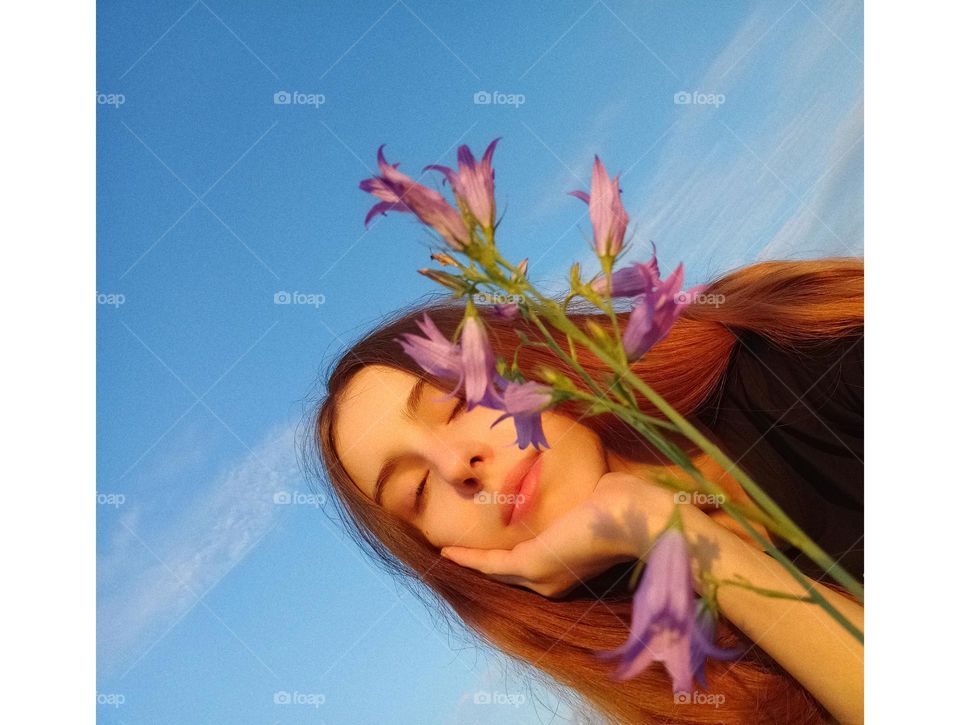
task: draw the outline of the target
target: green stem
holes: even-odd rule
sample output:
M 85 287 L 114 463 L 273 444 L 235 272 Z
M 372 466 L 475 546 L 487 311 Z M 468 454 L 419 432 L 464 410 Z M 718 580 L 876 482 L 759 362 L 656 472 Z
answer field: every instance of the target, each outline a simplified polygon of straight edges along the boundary
M 858 582 L 803 532 L 769 496 L 719 448 L 710 441 L 642 380 L 628 370 L 625 374 L 625 378 L 657 407 L 685 435 L 715 460 L 742 485 L 747 494 L 768 514 L 782 523 L 786 540 L 799 548 L 833 578 L 861 601 L 863 601 L 863 586 Z
M 863 633 L 816 590 L 810 580 L 771 542 L 754 528 L 738 508 L 727 503 L 724 497 L 721 507 L 770 555 L 774 558 L 790 573 L 793 578 L 805 588 L 811 601 L 819 605 L 859 641 L 863 642 Z M 675 461 L 694 479 L 697 484 L 713 492 L 723 493 L 723 489 L 705 478 L 686 456 L 680 452 Z M 651 430 L 647 432 L 656 444 L 662 442 L 666 444 L 664 452 L 673 458 L 677 450 L 655 430 Z
M 552 300 L 545 297 L 524 279 L 515 285 L 504 279 L 493 266 L 500 278 L 496 283 L 519 287 L 521 292 L 526 292 L 538 301 L 543 312 L 558 329 L 590 349 L 614 371 L 624 368 L 619 377 L 625 379 L 649 400 L 689 439 L 726 469 L 741 485 L 767 516 L 780 521 L 778 529 L 787 535 L 785 539 L 799 548 L 859 600 L 863 600 L 863 587 L 800 529 L 753 480 L 651 388 L 634 374 L 629 367 L 614 359 L 567 318 L 562 307 Z M 808 578 L 770 542 L 752 527 L 740 510 L 724 502 L 721 506 L 768 553 L 773 557 L 807 590 L 811 600 L 820 606 L 862 643 L 864 634 L 813 588 Z M 636 419 L 634 410 L 627 414 L 636 429 L 649 438 L 670 459 L 690 475 L 700 485 L 712 490 L 715 485 L 707 481 L 682 450 L 666 439 L 654 428 Z M 568 357 L 557 344 L 532 307 L 528 305 L 529 315 L 548 341 L 549 346 L 568 362 L 599 397 L 606 401 L 607 397 L 577 361 Z M 517 270 L 496 252 L 497 261 L 512 271 Z
M 796 595 L 778 591 L 757 587 L 752 585 L 747 582 L 733 579 L 725 579 L 714 582 L 718 588 L 723 585 L 735 586 L 746 589 L 771 598 L 779 598 L 812 603 L 812 600 L 807 596 Z
M 649 400 L 690 440 L 716 461 L 737 480 L 762 509 L 774 518 L 782 522 L 781 530 L 785 540 L 798 548 L 862 603 L 864 595 L 862 585 L 805 534 L 767 494 L 719 448 L 710 441 L 646 383 L 636 376 L 627 365 L 618 377 L 626 380 Z M 620 367 L 619 361 L 613 359 L 565 317 L 553 315 L 549 318 L 560 329 L 589 347 L 615 371 Z M 548 312 L 553 310 L 555 303 L 531 286 L 526 285 Z M 537 325 L 543 330 L 542 322 Z
M 608 256 L 602 256 L 601 263 L 606 281 L 608 293 L 607 299 L 604 307 L 610 318 L 612 328 L 615 342 L 615 347 L 622 366 L 626 367 L 628 363 L 623 347 L 619 327 L 619 323 L 613 307 L 612 298 L 612 274 L 613 258 Z

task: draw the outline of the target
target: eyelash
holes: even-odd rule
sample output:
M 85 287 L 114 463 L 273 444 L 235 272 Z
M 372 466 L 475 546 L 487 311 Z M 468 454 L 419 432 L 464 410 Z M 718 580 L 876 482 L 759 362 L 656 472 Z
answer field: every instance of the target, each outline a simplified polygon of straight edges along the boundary
M 447 421 L 448 423 L 456 417 L 466 404 L 465 398 L 459 399 L 450 416 Z
M 454 419 L 461 411 L 465 407 L 466 401 L 462 397 L 457 403 L 450 415 L 447 421 L 448 423 Z M 416 491 L 416 500 L 418 501 L 418 505 L 426 486 L 428 475 L 429 477 L 429 470 L 420 483 Z
M 416 492 L 416 499 L 420 499 L 425 488 L 428 476 L 428 473 L 423 479 L 419 485 Z

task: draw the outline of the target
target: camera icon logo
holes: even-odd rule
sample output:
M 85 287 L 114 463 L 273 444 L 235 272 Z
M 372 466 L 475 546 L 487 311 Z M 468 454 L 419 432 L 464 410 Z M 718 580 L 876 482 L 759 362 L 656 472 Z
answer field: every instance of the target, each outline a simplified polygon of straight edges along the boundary
M 275 105 L 288 105 L 292 102 L 292 98 L 290 93 L 286 91 L 277 91 L 273 97 L 273 101 Z
M 274 294 L 274 304 L 291 304 L 292 299 L 290 293 L 283 291 L 279 291 Z
M 474 104 L 479 105 L 489 105 L 492 101 L 492 96 L 489 92 L 485 91 L 478 91 L 473 95 Z
M 675 492 L 674 498 L 675 504 L 690 504 L 692 501 L 690 492 Z
M 674 103 L 677 105 L 687 105 L 691 103 L 692 99 L 692 93 L 685 91 L 680 91 L 674 94 Z

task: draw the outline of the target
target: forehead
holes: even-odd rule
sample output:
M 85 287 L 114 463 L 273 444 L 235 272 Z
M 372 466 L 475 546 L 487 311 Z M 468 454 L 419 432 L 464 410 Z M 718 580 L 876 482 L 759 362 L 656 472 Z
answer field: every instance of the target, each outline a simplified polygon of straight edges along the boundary
M 411 389 L 418 379 L 413 374 L 385 366 L 371 365 L 356 372 L 341 393 L 333 430 L 334 444 L 341 463 L 350 477 L 368 497 L 372 498 L 374 482 L 381 464 L 395 446 L 395 441 L 409 424 L 401 413 Z

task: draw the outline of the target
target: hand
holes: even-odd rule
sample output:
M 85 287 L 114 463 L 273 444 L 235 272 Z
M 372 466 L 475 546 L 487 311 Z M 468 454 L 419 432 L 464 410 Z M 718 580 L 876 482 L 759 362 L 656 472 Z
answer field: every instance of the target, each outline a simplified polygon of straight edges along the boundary
M 654 539 L 666 525 L 674 504 L 674 496 L 671 491 L 626 473 L 610 472 L 601 477 L 590 497 L 556 520 L 538 536 L 518 544 L 511 549 L 482 549 L 459 546 L 443 547 L 441 555 L 463 566 L 475 569 L 499 581 L 524 587 L 549 598 L 560 598 L 578 585 L 618 563 L 645 557 Z

